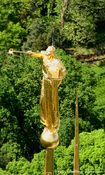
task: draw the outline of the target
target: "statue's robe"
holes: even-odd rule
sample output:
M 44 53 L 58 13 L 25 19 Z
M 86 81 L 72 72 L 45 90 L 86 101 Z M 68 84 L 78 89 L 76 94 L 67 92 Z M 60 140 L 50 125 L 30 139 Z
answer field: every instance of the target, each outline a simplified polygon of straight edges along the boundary
M 59 110 L 58 93 L 58 87 L 61 81 L 65 76 L 66 74 L 66 70 L 63 64 L 55 54 L 49 55 L 44 54 L 42 61 L 42 68 L 43 76 L 42 85 L 40 101 L 40 108 L 41 122 L 50 130 L 59 129 Z

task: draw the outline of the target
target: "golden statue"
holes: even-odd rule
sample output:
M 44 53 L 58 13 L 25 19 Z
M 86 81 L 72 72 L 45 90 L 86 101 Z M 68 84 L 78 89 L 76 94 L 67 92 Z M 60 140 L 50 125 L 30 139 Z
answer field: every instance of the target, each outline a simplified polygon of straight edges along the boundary
M 46 149 L 45 166 L 44 175 L 54 175 L 54 171 L 53 154 L 53 148 L 57 146 L 59 143 L 59 139 L 57 131 L 59 130 L 60 121 L 59 118 L 59 112 L 58 93 L 58 86 L 60 85 L 61 81 L 65 76 L 66 74 L 66 70 L 63 64 L 59 59 L 56 54 L 56 51 L 54 47 L 53 46 L 49 46 L 46 51 L 42 51 L 39 53 L 35 53 L 31 51 L 24 52 L 22 51 L 15 51 L 12 49 L 9 50 L 8 54 L 19 53 L 25 53 L 30 55 L 34 57 L 38 57 L 41 58 L 42 64 L 42 70 L 43 76 L 41 93 L 40 100 L 40 114 L 41 122 L 46 126 L 42 134 L 40 139 L 42 144 Z
M 60 123 L 59 116 L 59 112 L 58 93 L 58 86 L 60 85 L 61 81 L 65 76 L 66 74 L 66 70 L 63 64 L 59 59 L 56 54 L 56 50 L 54 46 L 50 46 L 45 50 L 47 51 L 42 51 L 39 53 L 35 53 L 31 51 L 26 52 L 22 52 L 30 55 L 34 57 L 38 57 L 42 59 L 42 70 L 43 76 L 41 93 L 40 100 L 40 111 L 41 121 L 46 127 L 43 132 L 41 136 L 41 142 L 44 147 L 49 148 L 53 148 L 57 146 L 59 142 L 59 140 L 57 132 L 59 128 Z M 19 51 L 13 51 L 13 49 L 10 49 L 8 53 L 11 54 L 15 52 L 20 53 Z

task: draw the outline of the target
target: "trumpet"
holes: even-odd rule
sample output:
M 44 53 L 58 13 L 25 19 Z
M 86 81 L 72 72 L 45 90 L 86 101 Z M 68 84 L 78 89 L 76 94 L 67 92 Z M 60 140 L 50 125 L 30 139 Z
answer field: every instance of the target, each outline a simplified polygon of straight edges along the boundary
M 23 53 L 31 55 L 34 53 L 30 50 L 26 52 L 24 51 L 16 51 L 11 48 L 10 48 L 7 54 L 12 55 L 14 53 Z

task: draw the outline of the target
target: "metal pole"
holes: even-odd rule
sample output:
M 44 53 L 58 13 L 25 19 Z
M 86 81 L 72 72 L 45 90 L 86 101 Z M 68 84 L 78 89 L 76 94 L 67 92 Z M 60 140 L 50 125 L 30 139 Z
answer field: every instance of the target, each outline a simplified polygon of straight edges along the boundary
M 54 175 L 54 164 L 53 151 L 55 151 L 51 148 L 52 149 L 46 148 L 45 162 L 45 164 L 44 175 Z
M 79 171 L 79 131 L 78 116 L 78 91 L 77 93 L 78 89 L 76 86 L 76 103 L 75 118 L 75 137 L 74 152 L 74 164 L 73 171 L 73 175 L 79 175 L 80 174 Z

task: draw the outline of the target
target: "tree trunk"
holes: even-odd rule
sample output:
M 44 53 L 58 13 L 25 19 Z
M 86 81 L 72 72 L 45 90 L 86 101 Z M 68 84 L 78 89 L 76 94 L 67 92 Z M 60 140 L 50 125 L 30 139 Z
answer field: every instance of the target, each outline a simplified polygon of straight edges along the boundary
M 64 22 L 65 12 L 67 8 L 68 2 L 68 0 L 64 0 L 64 4 L 61 14 L 61 25 L 62 29 L 64 26 Z

